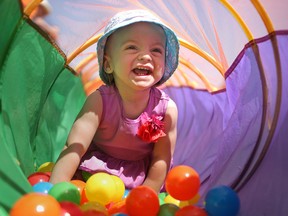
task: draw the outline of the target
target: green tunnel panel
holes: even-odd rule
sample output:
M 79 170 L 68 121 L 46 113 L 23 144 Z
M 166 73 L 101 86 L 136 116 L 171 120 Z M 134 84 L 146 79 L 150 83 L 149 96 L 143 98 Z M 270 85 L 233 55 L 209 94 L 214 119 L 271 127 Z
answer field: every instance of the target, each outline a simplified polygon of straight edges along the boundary
M 1 18 L 4 22 L 2 31 L 7 33 L 1 43 L 0 56 L 1 111 L 0 115 L 1 143 L 0 159 L 1 163 L 0 170 L 0 186 L 1 190 L 0 203 L 1 209 L 8 211 L 17 199 L 24 194 L 32 190 L 27 180 L 27 176 L 35 172 L 42 163 L 56 160 L 65 143 L 69 131 L 74 120 L 83 104 L 86 97 L 80 77 L 75 76 L 65 64 L 65 57 L 56 46 L 51 43 L 35 26 L 31 25 L 31 21 L 22 17 L 21 8 L 19 2 L 15 0 L 5 0 L 0 3 L 1 7 L 7 14 L 0 14 Z

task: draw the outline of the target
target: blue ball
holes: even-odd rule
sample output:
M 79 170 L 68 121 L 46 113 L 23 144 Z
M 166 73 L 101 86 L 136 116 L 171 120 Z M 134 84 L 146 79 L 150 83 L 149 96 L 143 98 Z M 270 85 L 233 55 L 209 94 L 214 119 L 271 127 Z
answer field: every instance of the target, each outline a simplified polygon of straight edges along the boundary
M 130 192 L 130 190 L 129 189 L 125 189 L 125 191 L 123 197 L 124 198 L 126 198 Z
M 205 210 L 208 212 L 209 216 L 236 216 L 238 213 L 240 209 L 240 200 L 237 194 L 234 190 L 227 186 L 221 185 L 222 186 L 217 186 L 211 189 L 210 189 L 205 197 Z
M 33 191 L 36 192 L 47 194 L 48 194 L 49 190 L 52 188 L 53 184 L 49 182 L 39 182 L 34 185 L 33 186 Z

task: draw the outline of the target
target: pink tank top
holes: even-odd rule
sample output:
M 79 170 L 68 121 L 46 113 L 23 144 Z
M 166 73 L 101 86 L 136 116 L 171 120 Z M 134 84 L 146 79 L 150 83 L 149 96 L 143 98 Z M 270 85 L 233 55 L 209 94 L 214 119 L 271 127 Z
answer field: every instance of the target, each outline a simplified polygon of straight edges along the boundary
M 154 143 L 148 143 L 143 141 L 136 135 L 141 122 L 141 115 L 136 119 L 129 119 L 124 117 L 120 95 L 115 87 L 111 86 L 102 86 L 98 89 L 102 95 L 103 105 L 103 111 L 101 121 L 98 129 L 94 137 L 93 141 L 97 148 L 101 150 L 108 155 L 112 156 L 112 157 L 124 160 L 140 160 L 150 155 L 153 149 Z M 169 96 L 163 91 L 153 87 L 150 92 L 150 96 L 148 104 L 144 112 L 145 112 L 150 116 L 154 114 L 165 117 Z

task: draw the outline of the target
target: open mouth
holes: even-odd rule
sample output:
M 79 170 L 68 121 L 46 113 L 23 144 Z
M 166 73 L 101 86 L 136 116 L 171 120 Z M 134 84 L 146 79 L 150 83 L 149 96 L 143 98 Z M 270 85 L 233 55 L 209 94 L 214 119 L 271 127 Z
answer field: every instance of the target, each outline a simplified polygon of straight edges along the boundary
M 143 76 L 150 75 L 152 73 L 150 69 L 142 67 L 138 67 L 134 69 L 133 68 L 133 72 L 137 75 L 139 76 Z

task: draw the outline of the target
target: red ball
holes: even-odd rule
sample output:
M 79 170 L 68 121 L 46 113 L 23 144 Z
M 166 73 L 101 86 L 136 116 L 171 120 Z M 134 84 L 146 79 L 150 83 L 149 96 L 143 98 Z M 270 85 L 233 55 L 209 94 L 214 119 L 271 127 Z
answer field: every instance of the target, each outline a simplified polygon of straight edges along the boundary
M 186 206 L 182 208 L 175 213 L 175 216 L 208 216 L 207 212 L 203 209 L 199 207 L 190 205 L 188 206 Z
M 61 215 L 59 216 L 83 216 L 83 214 L 79 206 L 76 204 L 72 202 L 66 201 L 62 201 L 61 203 L 60 201 L 61 211 Z
M 119 213 L 124 213 L 122 214 L 126 213 L 125 214 L 127 213 L 126 206 L 126 200 L 124 199 L 115 203 L 110 204 L 112 205 L 108 208 L 108 214 L 111 215 Z
M 28 215 L 38 215 L 45 216 L 60 215 L 61 211 L 61 209 L 60 205 L 57 200 L 53 197 L 47 194 L 37 193 L 30 193 L 23 196 L 18 200 L 16 202 L 11 209 L 10 214 L 10 216 L 23 216 L 23 214 Z
M 184 165 L 178 165 L 180 166 L 176 166 L 170 170 L 165 181 L 165 186 L 168 193 L 174 198 L 178 200 L 184 201 L 192 199 L 198 192 L 200 187 L 200 179 L 198 174 L 192 167 Z
M 29 182 L 32 186 L 40 182 L 49 182 L 51 173 L 49 172 L 36 172 L 32 174 L 27 178 Z
M 126 199 L 126 209 L 128 213 L 129 216 L 148 216 L 146 215 L 152 216 L 156 216 L 158 212 L 160 207 L 159 200 L 157 193 L 149 187 L 145 186 L 139 186 L 131 190 Z
M 91 209 L 83 212 L 83 216 L 106 216 L 108 215 L 104 213 L 93 209 Z

